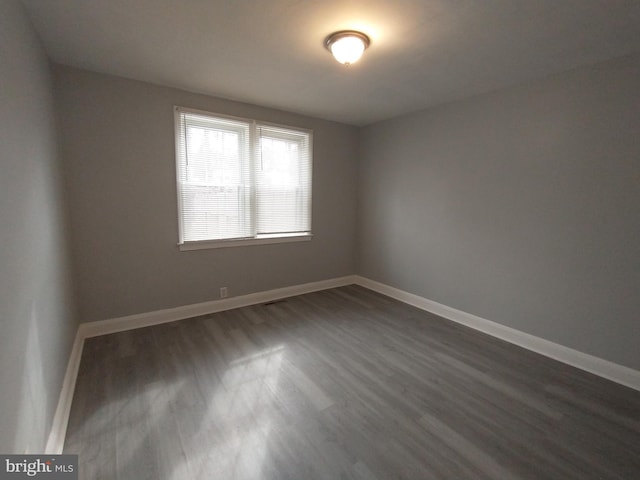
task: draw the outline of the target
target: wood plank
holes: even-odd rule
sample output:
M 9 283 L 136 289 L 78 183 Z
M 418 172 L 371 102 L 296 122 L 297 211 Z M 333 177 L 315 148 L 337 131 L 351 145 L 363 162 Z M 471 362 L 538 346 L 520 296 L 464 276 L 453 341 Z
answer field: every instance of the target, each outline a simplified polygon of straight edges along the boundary
M 320 479 L 552 479 L 640 479 L 640 393 L 440 318 L 358 286 L 347 286 L 239 309 L 86 340 L 69 422 L 65 453 L 78 453 L 82 479 Z

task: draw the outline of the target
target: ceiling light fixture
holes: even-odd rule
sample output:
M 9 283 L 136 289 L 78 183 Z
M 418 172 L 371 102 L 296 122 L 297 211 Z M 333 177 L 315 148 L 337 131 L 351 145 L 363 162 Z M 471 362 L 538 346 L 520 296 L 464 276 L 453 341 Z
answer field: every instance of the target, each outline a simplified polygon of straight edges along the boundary
M 358 61 L 366 49 L 370 44 L 370 40 L 368 36 L 360 32 L 356 31 L 345 30 L 333 33 L 326 38 L 325 43 L 325 47 L 330 51 L 337 61 L 345 65 L 349 65 Z

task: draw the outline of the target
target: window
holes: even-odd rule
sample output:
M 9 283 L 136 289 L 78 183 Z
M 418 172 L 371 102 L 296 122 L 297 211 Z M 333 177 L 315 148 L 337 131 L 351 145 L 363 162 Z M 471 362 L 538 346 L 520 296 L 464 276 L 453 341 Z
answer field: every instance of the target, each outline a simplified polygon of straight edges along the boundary
M 179 244 L 182 249 L 210 248 L 245 244 L 308 240 L 311 236 L 312 135 L 310 131 L 261 123 L 253 120 L 218 115 L 177 107 L 175 115 L 177 183 L 180 236 Z

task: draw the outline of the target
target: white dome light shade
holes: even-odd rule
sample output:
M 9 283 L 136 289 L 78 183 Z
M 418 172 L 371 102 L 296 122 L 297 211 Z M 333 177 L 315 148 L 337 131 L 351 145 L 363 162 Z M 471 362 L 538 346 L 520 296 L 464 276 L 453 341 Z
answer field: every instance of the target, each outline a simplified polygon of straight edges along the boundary
M 360 59 L 365 49 L 364 44 L 360 38 L 356 37 L 344 37 L 335 41 L 331 46 L 331 52 L 338 62 L 348 65 L 354 63 Z
M 352 31 L 341 31 L 330 35 L 325 42 L 326 49 L 329 49 L 337 61 L 343 64 L 348 65 L 352 64 L 359 60 L 365 50 L 369 45 L 370 41 L 368 37 L 360 32 Z

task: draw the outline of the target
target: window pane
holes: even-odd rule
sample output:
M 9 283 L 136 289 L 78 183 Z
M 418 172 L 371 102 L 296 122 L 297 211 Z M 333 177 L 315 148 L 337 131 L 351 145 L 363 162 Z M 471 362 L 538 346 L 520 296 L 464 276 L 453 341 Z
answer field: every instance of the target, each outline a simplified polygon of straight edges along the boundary
M 257 234 L 268 234 L 306 232 L 310 231 L 310 215 L 311 173 L 310 156 L 308 152 L 309 139 L 306 133 L 268 127 L 259 127 L 260 139 L 259 158 L 256 175 L 256 184 Z
M 180 189 L 182 213 L 182 241 L 189 241 L 252 237 L 251 214 L 251 195 L 248 152 L 249 125 L 238 122 L 230 122 L 196 114 L 182 113 L 182 136 L 183 162 L 180 178 Z

